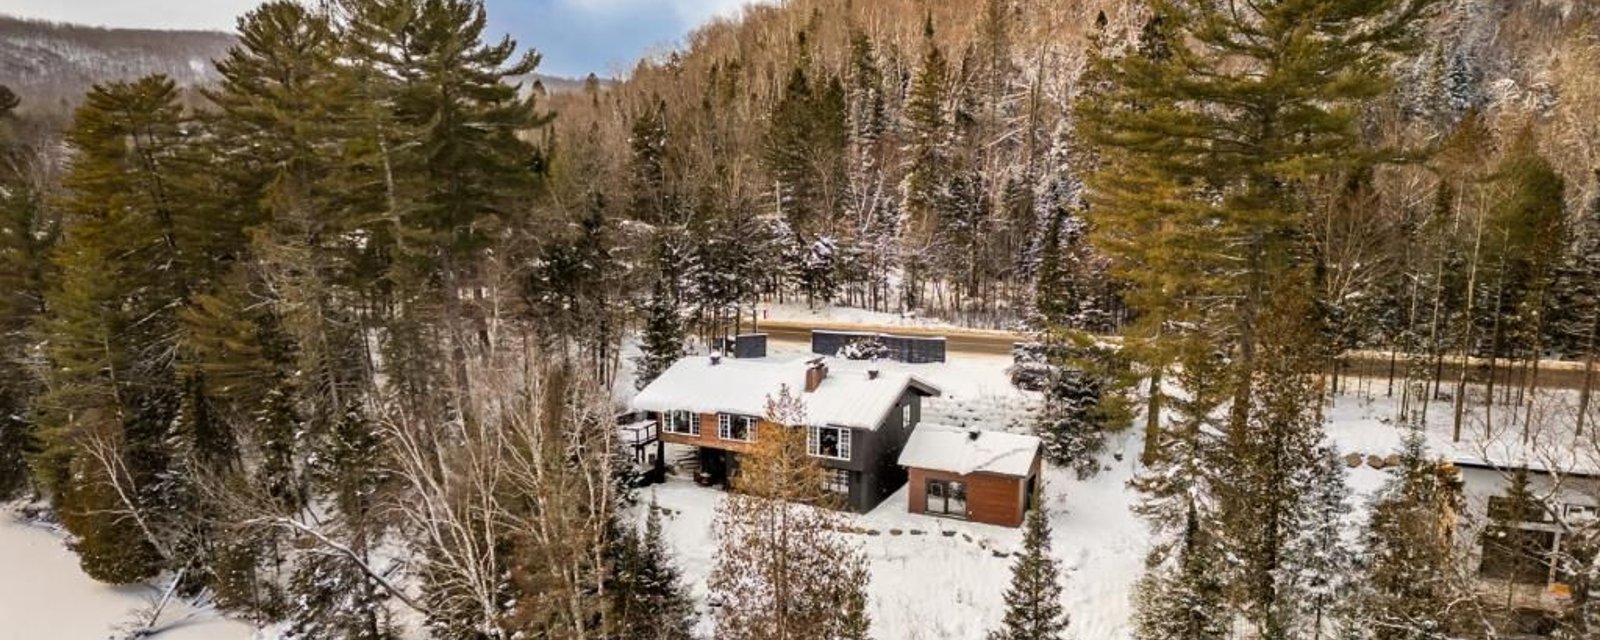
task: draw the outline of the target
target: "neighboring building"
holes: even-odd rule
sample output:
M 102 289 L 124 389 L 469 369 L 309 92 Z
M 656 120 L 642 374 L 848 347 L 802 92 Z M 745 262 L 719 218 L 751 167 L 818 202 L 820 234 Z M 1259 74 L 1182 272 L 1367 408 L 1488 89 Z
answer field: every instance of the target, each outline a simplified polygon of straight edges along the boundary
M 695 447 L 704 481 L 724 485 L 737 471 L 739 458 L 764 431 L 778 427 L 765 419 L 767 402 L 786 385 L 804 402 L 809 451 L 828 472 L 825 488 L 846 495 L 846 504 L 857 512 L 869 511 L 906 483 L 905 472 L 896 462 L 908 436 L 921 418 L 921 398 L 940 395 L 940 389 L 907 373 L 880 371 L 873 365 L 822 358 L 790 362 L 697 356 L 680 359 L 641 391 L 633 400 L 633 409 L 653 413 L 661 423 L 660 438 L 666 442 Z
M 899 458 L 899 464 L 909 469 L 909 507 L 910 512 L 956 518 L 1010 527 L 1020 526 L 1026 512 L 1034 503 L 1041 470 L 1041 443 L 1037 437 L 996 431 L 972 430 L 936 424 L 924 424 L 915 429 Z
M 1522 613 L 1514 623 L 1518 628 L 1501 630 L 1539 635 L 1545 618 L 1563 609 L 1570 600 L 1569 577 L 1564 575 L 1552 558 L 1569 553 L 1568 528 L 1591 526 L 1600 507 L 1600 478 L 1589 469 L 1552 473 L 1539 466 L 1528 470 L 1528 487 L 1538 503 L 1531 508 L 1516 505 L 1505 496 L 1514 470 L 1474 460 L 1457 460 L 1461 472 L 1470 526 L 1466 534 L 1472 536 L 1479 591 L 1489 603 L 1513 607 Z M 1493 531 L 1491 523 L 1504 523 L 1505 531 Z

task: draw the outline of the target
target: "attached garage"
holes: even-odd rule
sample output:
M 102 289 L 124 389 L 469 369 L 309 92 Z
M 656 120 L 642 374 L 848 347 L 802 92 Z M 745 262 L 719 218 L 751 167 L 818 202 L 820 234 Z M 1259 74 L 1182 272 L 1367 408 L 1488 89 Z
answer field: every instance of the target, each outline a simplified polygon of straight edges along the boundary
M 976 430 L 933 424 L 923 424 L 916 427 L 899 458 L 899 464 L 907 469 L 909 482 L 909 508 L 911 512 L 1011 527 L 1020 526 L 1036 492 L 1041 464 L 1039 439 L 1032 436 L 993 431 Z

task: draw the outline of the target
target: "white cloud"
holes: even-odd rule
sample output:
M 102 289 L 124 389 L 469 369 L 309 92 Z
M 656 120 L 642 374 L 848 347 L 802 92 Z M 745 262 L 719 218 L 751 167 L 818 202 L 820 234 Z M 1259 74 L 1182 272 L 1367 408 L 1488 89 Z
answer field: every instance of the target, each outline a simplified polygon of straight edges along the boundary
M 5 0 L 0 5 L 0 12 L 20 17 L 103 26 L 141 28 L 193 29 L 233 30 L 237 17 L 258 5 L 261 0 Z

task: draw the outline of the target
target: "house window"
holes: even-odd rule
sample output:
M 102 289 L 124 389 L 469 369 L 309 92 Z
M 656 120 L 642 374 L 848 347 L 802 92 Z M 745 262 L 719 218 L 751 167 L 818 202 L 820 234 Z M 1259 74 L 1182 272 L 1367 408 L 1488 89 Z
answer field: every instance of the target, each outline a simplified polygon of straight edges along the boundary
M 967 518 L 967 490 L 964 482 L 949 480 L 930 479 L 926 481 L 925 502 L 925 512 L 929 514 L 961 518 Z
M 908 429 L 912 427 L 912 410 L 910 402 L 907 402 L 901 406 L 902 427 Z
M 752 417 L 728 414 L 718 414 L 718 437 L 723 440 L 746 442 L 752 442 L 755 438 L 757 419 Z
M 665 431 L 674 434 L 693 436 L 700 436 L 699 422 L 696 415 L 687 411 L 671 411 L 664 414 Z
M 824 469 L 823 489 L 829 492 L 843 494 L 848 494 L 850 490 L 850 471 L 843 469 Z
M 814 456 L 836 459 L 847 460 L 851 458 L 851 431 L 847 428 L 827 426 L 821 427 L 810 427 L 808 435 L 808 453 Z

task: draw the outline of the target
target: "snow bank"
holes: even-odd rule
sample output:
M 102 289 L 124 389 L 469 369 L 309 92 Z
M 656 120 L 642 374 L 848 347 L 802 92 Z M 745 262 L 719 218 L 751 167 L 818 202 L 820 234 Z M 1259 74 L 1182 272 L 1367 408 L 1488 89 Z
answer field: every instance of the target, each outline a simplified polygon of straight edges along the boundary
M 59 533 L 25 522 L 12 510 L 0 510 L 0 637 L 33 640 L 88 640 L 118 637 L 138 612 L 160 597 L 157 589 L 148 585 L 112 586 L 97 583 L 80 571 L 76 555 L 66 547 Z M 180 602 L 171 604 L 158 625 L 164 629 L 156 638 L 163 640 L 267 640 L 268 635 L 240 622 L 222 618 L 212 610 L 199 610 Z

